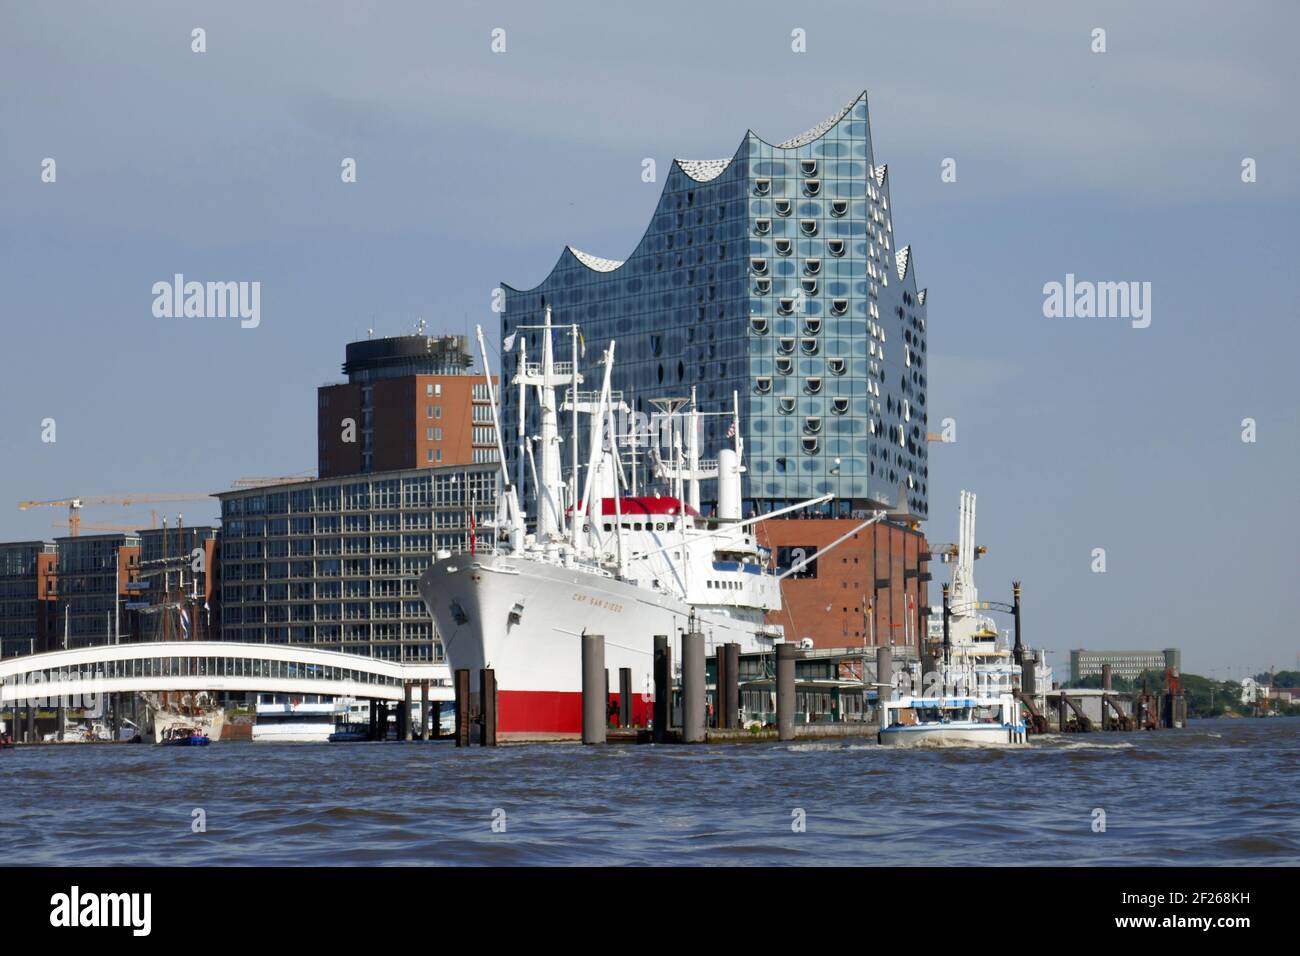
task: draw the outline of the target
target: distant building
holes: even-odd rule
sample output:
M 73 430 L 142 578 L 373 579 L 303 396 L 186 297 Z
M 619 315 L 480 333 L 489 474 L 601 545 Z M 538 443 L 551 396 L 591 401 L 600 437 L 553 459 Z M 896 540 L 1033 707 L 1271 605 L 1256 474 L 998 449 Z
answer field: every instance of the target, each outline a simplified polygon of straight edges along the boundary
M 53 543 L 45 541 L 0 543 L 0 657 L 39 652 L 50 649 L 56 615 L 57 549 Z
M 111 643 L 129 632 L 120 604 L 129 593 L 128 584 L 137 580 L 139 570 L 140 538 L 137 533 L 117 533 L 60 537 L 56 539 L 58 588 L 57 617 L 53 628 L 52 649 L 69 649 Z
M 1140 650 L 1106 651 L 1075 649 L 1070 651 L 1070 683 L 1076 683 L 1090 676 L 1101 676 L 1103 665 L 1110 664 L 1112 676 L 1132 681 L 1146 671 L 1164 671 L 1167 667 L 1181 671 L 1181 651 L 1175 647 L 1162 650 Z
M 500 464 L 467 464 L 314 480 L 219 493 L 222 513 L 221 546 L 221 638 L 234 641 L 307 644 L 321 648 L 391 659 L 442 661 L 431 617 L 417 590 L 418 577 L 431 565 L 436 551 L 468 551 L 472 525 L 478 547 L 491 547 Z
M 481 377 L 467 374 L 472 361 L 466 336 L 404 335 L 348 343 L 343 369 L 349 381 L 318 388 L 318 475 L 323 478 L 407 469 L 493 463 L 498 456 L 487 385 Z

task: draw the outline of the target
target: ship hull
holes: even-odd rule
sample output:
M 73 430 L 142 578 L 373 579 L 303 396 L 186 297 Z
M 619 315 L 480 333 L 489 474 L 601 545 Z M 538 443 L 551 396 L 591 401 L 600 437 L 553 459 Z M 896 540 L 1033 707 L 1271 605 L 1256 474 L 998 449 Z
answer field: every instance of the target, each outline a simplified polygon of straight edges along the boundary
M 575 736 L 581 733 L 581 634 L 603 634 L 611 702 L 617 698 L 620 669 L 632 671 L 632 724 L 644 726 L 651 718 L 654 697 L 653 637 L 668 636 L 675 664 L 680 658 L 682 633 L 691 627 L 692 606 L 670 595 L 588 571 L 503 555 L 459 556 L 438 561 L 419 579 L 420 593 L 435 620 L 451 670 L 468 669 L 472 694 L 477 695 L 480 669 L 493 668 L 498 690 L 498 733 L 504 736 Z M 707 654 L 723 643 L 738 642 L 743 652 L 772 649 L 772 637 L 763 635 L 760 615 L 731 614 L 715 609 L 696 609 L 694 627 L 704 635 Z

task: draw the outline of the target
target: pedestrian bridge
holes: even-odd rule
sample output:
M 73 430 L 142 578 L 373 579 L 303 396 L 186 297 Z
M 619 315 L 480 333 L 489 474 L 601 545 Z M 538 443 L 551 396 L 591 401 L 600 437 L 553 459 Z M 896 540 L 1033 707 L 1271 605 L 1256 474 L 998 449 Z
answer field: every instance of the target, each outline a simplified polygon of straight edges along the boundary
M 409 686 L 429 681 L 429 700 L 453 700 L 454 696 L 447 664 L 393 661 L 288 644 L 256 644 L 221 641 L 172 641 L 107 645 L 43 653 L 0 660 L 0 705 L 56 698 L 90 698 L 112 693 L 150 691 L 189 691 L 312 694 L 379 700 L 403 700 Z

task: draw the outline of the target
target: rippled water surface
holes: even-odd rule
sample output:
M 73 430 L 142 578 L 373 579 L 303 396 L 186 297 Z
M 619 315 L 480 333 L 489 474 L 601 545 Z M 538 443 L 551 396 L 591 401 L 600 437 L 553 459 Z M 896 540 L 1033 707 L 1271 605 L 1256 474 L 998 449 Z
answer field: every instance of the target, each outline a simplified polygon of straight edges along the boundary
M 1184 731 L 1037 738 L 1028 748 L 900 751 L 861 741 L 688 747 L 543 745 L 458 750 L 446 742 L 297 745 L 226 743 L 196 749 L 122 745 L 29 747 L 0 752 L 0 790 L 5 808 L 0 847 L 7 864 L 743 864 L 1300 864 L 1300 718 L 1197 721 Z M 196 807 L 206 812 L 206 833 L 190 830 Z M 1105 810 L 1105 833 L 1093 832 L 1094 809 Z M 794 832 L 802 810 L 806 831 Z

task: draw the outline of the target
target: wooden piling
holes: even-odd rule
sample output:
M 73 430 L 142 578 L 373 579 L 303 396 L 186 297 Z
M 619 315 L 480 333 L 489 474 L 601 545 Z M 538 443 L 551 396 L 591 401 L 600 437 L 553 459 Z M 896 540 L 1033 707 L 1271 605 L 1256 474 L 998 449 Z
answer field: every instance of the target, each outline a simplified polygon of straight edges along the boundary
M 413 690 L 411 682 L 403 681 L 403 701 L 398 722 L 399 738 L 409 743 L 413 738 L 413 733 L 411 717 L 411 712 L 413 700 Z
M 455 746 L 460 747 L 468 747 L 470 743 L 470 715 L 469 711 L 470 693 L 469 689 L 470 679 L 470 670 L 462 668 L 455 671 L 454 676 L 455 710 Z
M 619 727 L 627 728 L 632 726 L 632 672 L 630 667 L 619 668 Z
M 582 743 L 587 744 L 602 744 L 606 742 L 607 712 L 608 697 L 606 689 L 608 674 L 605 664 L 604 635 L 583 633 L 581 637 L 582 697 Z
M 794 740 L 794 722 L 796 702 L 795 665 L 797 650 L 795 645 L 784 642 L 776 645 L 776 698 L 778 739 L 782 741 Z
M 431 723 L 430 706 L 430 682 L 424 679 L 421 683 L 421 720 L 420 739 L 426 741 L 430 739 L 430 727 Z
M 670 721 L 672 685 L 671 650 L 667 635 L 654 635 L 653 640 L 654 701 L 653 712 L 652 738 L 655 743 L 662 743 L 667 741 Z
M 481 745 L 492 747 L 497 746 L 497 713 L 498 709 L 497 688 L 494 669 L 481 669 L 480 674 L 480 692 L 482 723 Z
M 738 728 L 740 723 L 739 662 L 740 644 L 735 642 L 724 645 L 727 668 L 726 680 L 722 694 L 723 710 L 726 720 L 723 726 L 729 729 Z
M 704 741 L 706 724 L 706 682 L 704 636 L 702 632 L 696 631 L 683 634 L 682 655 L 682 688 L 683 702 L 682 706 L 683 724 L 682 738 L 684 743 L 699 743 Z
M 714 707 L 712 726 L 717 729 L 723 729 L 727 728 L 725 700 L 725 687 L 727 679 L 727 659 L 724 645 L 720 645 L 715 648 L 715 676 L 713 697 Z

